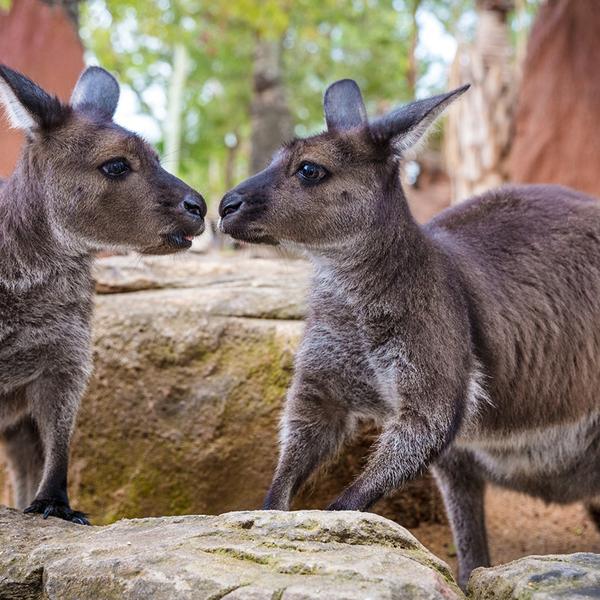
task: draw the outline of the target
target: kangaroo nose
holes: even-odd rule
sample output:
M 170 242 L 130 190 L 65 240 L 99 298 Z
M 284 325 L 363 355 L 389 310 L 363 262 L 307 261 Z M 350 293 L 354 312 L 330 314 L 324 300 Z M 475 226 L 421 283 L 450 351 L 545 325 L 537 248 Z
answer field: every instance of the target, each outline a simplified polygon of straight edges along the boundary
M 201 196 L 196 196 L 189 194 L 187 194 L 181 204 L 182 209 L 195 217 L 205 217 L 207 213 L 207 208 L 206 204 L 204 200 Z
M 220 216 L 224 217 L 230 214 L 237 212 L 243 203 L 243 196 L 237 192 L 233 192 L 226 195 L 222 200 L 220 204 L 219 211 Z

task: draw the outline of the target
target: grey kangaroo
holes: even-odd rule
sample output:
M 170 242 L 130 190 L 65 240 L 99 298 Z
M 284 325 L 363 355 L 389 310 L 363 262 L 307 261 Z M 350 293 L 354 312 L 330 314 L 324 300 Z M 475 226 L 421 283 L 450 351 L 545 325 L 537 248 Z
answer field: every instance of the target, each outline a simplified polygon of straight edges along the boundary
M 203 231 L 206 206 L 202 197 L 178 179 L 163 170 L 153 149 L 132 133 L 112 122 L 119 95 L 119 85 L 109 73 L 95 66 L 84 71 L 68 105 L 51 96 L 27 78 L 0 65 L 0 100 L 13 126 L 24 130 L 27 140 L 14 174 L 0 186 L 0 441 L 4 447 L 14 487 L 16 505 L 28 512 L 57 517 L 86 525 L 86 515 L 70 508 L 67 492 L 67 472 L 70 437 L 78 407 L 91 367 L 90 324 L 93 304 L 92 257 L 98 249 L 134 250 L 151 254 L 170 253 L 189 248 L 192 238 Z
M 288 509 L 292 496 L 320 463 L 333 456 L 361 420 L 373 420 L 382 428 L 363 473 L 328 507 L 333 510 L 365 510 L 387 493 L 432 467 L 442 490 L 458 550 L 460 584 L 465 585 L 472 568 L 489 564 L 482 495 L 487 481 L 560 503 L 593 499 L 600 489 L 600 204 L 588 196 L 559 186 L 518 186 L 498 189 L 446 210 L 422 227 L 411 216 L 400 182 L 399 169 L 404 151 L 416 142 L 438 115 L 468 87 L 410 104 L 369 122 L 359 89 L 352 80 L 342 80 L 328 88 L 324 102 L 327 131 L 309 139 L 294 140 L 277 153 L 269 167 L 231 190 L 220 203 L 221 230 L 243 241 L 293 246 L 306 250 L 315 266 L 309 314 L 282 420 L 280 458 L 264 508 Z

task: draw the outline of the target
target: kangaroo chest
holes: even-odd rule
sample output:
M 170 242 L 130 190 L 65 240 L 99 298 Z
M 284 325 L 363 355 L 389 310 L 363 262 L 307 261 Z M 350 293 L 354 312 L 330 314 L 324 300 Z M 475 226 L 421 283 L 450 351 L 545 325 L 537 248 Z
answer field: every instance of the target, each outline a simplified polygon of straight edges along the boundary
M 27 290 L 0 284 L 0 393 L 5 395 L 15 389 L 25 385 L 45 371 L 58 368 L 66 355 L 89 355 L 90 322 L 92 307 L 91 281 L 84 273 L 71 273 Z

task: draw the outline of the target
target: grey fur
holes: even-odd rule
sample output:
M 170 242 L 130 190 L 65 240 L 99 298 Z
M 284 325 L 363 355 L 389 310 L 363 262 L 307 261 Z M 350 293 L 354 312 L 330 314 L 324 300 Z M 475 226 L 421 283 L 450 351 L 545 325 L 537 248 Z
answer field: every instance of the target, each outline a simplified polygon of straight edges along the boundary
M 264 508 L 287 509 L 294 493 L 318 466 L 335 454 L 362 419 L 376 421 L 382 430 L 363 472 L 328 508 L 362 510 L 432 466 L 442 490 L 455 537 L 462 586 L 473 568 L 489 564 L 483 509 L 483 493 L 486 480 L 554 502 L 586 501 L 600 515 L 594 498 L 600 495 L 600 204 L 592 198 L 559 186 L 520 186 L 500 188 L 445 211 L 423 227 L 413 221 L 399 180 L 398 131 L 423 132 L 420 125 L 457 93 L 407 106 L 372 124 L 350 131 L 329 131 L 310 139 L 296 140 L 281 151 L 267 169 L 237 186 L 222 199 L 221 230 L 243 240 L 298 246 L 307 252 L 315 266 L 308 319 L 282 421 L 280 459 Z M 303 180 L 302 167 L 307 161 L 323 166 L 319 182 Z
M 84 110 L 91 107 L 101 113 L 104 117 L 112 119 L 116 110 L 118 104 L 120 93 L 119 85 L 115 78 L 104 69 L 97 67 L 88 67 L 81 75 L 73 91 L 71 98 L 71 105 L 78 110 Z
M 370 131 L 375 139 L 388 140 L 399 154 L 417 143 L 427 130 L 449 105 L 470 88 L 469 83 L 450 92 L 416 101 L 406 106 L 401 107 L 373 121 L 370 126 Z
M 184 236 L 196 235 L 204 229 L 202 215 L 189 213 L 183 202 L 205 214 L 206 208 L 200 195 L 162 169 L 153 150 L 133 134 L 115 125 L 105 111 L 105 104 L 95 105 L 92 80 L 86 75 L 85 101 L 77 108 L 61 104 L 23 76 L 0 65 L 0 86 L 4 86 L 4 102 L 10 102 L 14 125 L 28 129 L 28 139 L 14 174 L 0 186 L 0 439 L 8 459 L 18 507 L 80 523 L 87 522 L 84 515 L 70 508 L 67 493 L 67 474 L 69 443 L 78 406 L 91 370 L 90 325 L 93 304 L 92 259 L 95 250 L 106 247 L 156 253 L 172 252 L 190 246 Z M 117 180 L 109 179 L 98 167 L 115 157 L 124 157 L 132 170 Z
M 353 80 L 345 79 L 337 82 L 329 87 L 326 92 L 324 99 L 324 109 L 328 130 L 348 130 L 357 127 L 364 126 L 368 121 L 366 111 L 358 85 Z

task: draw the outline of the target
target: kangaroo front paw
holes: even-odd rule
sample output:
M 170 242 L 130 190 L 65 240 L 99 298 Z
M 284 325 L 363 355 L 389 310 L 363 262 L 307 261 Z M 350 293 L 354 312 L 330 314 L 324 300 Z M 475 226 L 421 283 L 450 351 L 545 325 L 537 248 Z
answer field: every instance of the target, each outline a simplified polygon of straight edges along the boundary
M 328 505 L 326 510 L 331 511 L 357 510 L 355 508 L 349 507 L 343 502 L 338 499 L 330 504 Z
M 25 513 L 36 514 L 40 514 L 46 519 L 51 516 L 82 525 L 90 525 L 86 514 L 81 512 L 72 510 L 69 505 L 59 501 L 53 500 L 34 500 L 30 506 L 24 510 Z
M 327 510 L 332 511 L 363 511 L 368 509 L 374 502 L 374 500 L 364 494 L 357 488 L 349 487 L 335 500 L 327 507 Z

